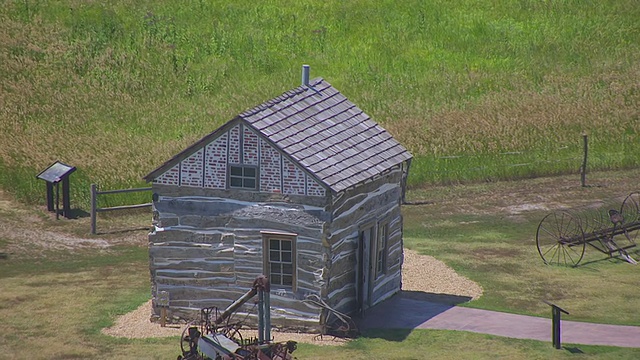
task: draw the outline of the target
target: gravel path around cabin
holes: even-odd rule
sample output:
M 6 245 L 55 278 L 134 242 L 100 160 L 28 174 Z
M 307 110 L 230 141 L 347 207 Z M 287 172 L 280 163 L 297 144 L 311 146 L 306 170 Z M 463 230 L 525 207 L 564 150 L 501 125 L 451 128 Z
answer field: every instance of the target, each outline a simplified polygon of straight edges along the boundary
M 405 249 L 403 271 L 403 290 L 407 292 L 428 295 L 448 295 L 454 297 L 462 297 L 476 299 L 482 295 L 482 288 L 474 282 L 458 274 L 444 263 L 431 256 L 421 255 L 412 250 Z M 114 337 L 137 338 L 148 338 L 157 337 L 180 336 L 185 326 L 175 325 L 168 325 L 163 328 L 158 324 L 150 322 L 151 308 L 151 300 L 135 310 L 117 318 L 114 326 L 103 329 L 103 333 Z M 304 343 L 312 343 L 318 345 L 341 345 L 348 340 L 325 336 L 321 338 L 314 334 L 291 333 L 272 331 L 275 342 L 291 340 Z M 243 336 L 256 336 L 249 331 L 243 331 Z

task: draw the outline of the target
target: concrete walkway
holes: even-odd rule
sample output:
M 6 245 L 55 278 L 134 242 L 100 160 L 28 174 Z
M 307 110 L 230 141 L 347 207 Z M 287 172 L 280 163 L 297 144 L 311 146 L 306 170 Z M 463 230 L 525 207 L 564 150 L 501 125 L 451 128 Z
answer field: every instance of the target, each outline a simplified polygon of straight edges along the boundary
M 551 319 L 454 306 L 445 304 L 412 299 L 403 297 L 401 293 L 367 311 L 365 318 L 357 323 L 361 330 L 377 328 L 412 329 L 437 329 L 466 331 L 522 339 L 531 339 L 552 342 L 552 323 Z M 561 320 L 561 343 L 574 344 L 599 345 L 640 348 L 640 327 L 597 324 Z

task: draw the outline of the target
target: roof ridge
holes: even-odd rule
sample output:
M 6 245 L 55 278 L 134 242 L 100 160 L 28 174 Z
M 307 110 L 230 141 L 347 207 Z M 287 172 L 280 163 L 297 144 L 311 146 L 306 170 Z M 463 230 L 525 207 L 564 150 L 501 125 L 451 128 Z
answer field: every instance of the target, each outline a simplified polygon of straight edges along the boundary
M 324 82 L 329 86 L 321 90 L 324 90 L 332 86 L 321 77 L 317 77 L 309 81 L 309 85 L 301 85 L 295 88 L 289 90 L 285 92 L 280 95 L 266 101 L 261 104 L 254 107 L 246 110 L 238 115 L 241 117 L 246 117 L 250 116 L 267 109 L 277 104 L 285 101 L 306 91 L 310 88 L 313 89 L 313 87 Z

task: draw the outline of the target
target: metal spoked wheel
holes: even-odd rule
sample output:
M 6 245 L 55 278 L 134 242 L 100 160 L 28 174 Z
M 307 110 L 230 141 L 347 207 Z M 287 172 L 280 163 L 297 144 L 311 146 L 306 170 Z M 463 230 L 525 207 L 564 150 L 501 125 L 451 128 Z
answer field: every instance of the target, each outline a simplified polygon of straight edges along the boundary
M 178 356 L 178 360 L 194 360 L 198 358 L 196 353 L 192 353 L 192 350 L 197 348 L 197 339 L 193 339 L 190 335 L 191 335 L 191 331 L 189 329 L 196 326 L 197 321 L 190 321 L 184 328 L 181 335 L 180 340 L 180 347 L 182 355 Z
M 624 218 L 624 224 L 632 223 L 636 222 L 640 220 L 640 192 L 634 192 L 627 196 L 623 202 L 620 211 Z
M 536 242 L 539 253 L 545 263 L 551 265 L 577 266 L 583 257 L 586 245 L 584 232 L 578 218 L 565 211 L 549 213 L 548 215 L 543 218 L 538 227 L 536 235 Z
M 632 226 L 640 224 L 640 192 L 633 192 L 625 198 L 622 204 L 620 211 L 624 219 L 623 226 Z M 631 240 L 635 242 L 639 232 L 638 230 L 634 231 L 627 232 L 627 234 Z

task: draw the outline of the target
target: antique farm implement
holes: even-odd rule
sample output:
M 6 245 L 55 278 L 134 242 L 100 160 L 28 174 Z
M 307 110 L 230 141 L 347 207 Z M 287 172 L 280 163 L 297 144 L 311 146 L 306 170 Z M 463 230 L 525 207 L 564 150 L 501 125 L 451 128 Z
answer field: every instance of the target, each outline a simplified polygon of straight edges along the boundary
M 536 240 L 538 252 L 546 264 L 577 266 L 583 258 L 586 244 L 609 256 L 617 256 L 632 264 L 637 263 L 626 251 L 636 246 L 636 239 L 640 230 L 640 192 L 634 192 L 627 196 L 619 209 L 607 208 L 592 209 L 576 211 L 564 210 L 551 213 L 545 216 L 541 221 L 537 229 Z
M 294 341 L 280 342 L 272 342 L 270 332 L 270 306 L 269 283 L 267 277 L 261 276 L 255 280 L 251 289 L 230 305 L 221 313 L 214 307 L 201 309 L 201 318 L 198 324 L 194 322 L 186 327 L 181 338 L 180 346 L 182 354 L 178 356 L 178 360 L 293 360 L 292 354 L 296 349 L 298 344 Z M 233 321 L 233 314 L 244 304 L 258 294 L 258 337 L 243 338 L 241 331 L 244 321 Z

